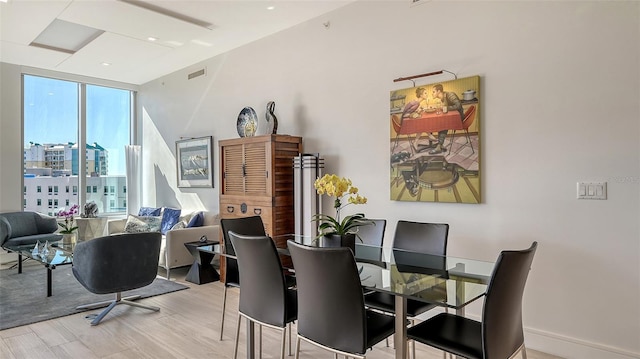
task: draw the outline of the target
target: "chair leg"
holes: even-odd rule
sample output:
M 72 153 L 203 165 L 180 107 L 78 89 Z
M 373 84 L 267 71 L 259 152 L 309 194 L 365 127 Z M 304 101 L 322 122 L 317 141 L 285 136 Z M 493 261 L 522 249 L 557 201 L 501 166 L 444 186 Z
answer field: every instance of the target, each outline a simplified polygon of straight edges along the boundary
M 288 355 L 291 356 L 292 354 L 292 341 L 291 332 L 292 334 L 291 326 L 291 322 L 289 322 L 288 325 L 289 343 L 289 351 Z
M 220 335 L 219 340 L 221 341 L 223 337 L 224 320 L 225 316 L 226 301 L 227 293 L 227 286 L 225 285 L 224 287 L 222 303 L 221 323 L 220 330 Z
M 301 340 L 299 336 L 297 335 L 296 339 L 295 356 L 294 358 L 297 359 L 299 359 L 300 347 Z
M 238 314 L 237 328 L 236 333 L 235 343 L 233 359 L 237 359 L 238 347 L 239 338 L 241 321 L 241 316 L 242 315 Z M 247 353 L 247 356 L 249 356 L 249 353 Z
M 103 318 L 119 303 L 117 301 L 113 301 L 110 305 L 99 314 L 98 315 L 91 323 L 92 326 L 98 325 Z
M 258 325 L 258 358 L 261 359 L 262 359 L 262 325 Z
M 523 344 L 521 349 L 522 359 L 527 359 L 526 348 L 524 344 Z
M 283 329 L 282 333 L 281 342 L 281 354 L 280 358 L 283 359 L 284 359 L 285 355 L 286 337 L 286 325 Z

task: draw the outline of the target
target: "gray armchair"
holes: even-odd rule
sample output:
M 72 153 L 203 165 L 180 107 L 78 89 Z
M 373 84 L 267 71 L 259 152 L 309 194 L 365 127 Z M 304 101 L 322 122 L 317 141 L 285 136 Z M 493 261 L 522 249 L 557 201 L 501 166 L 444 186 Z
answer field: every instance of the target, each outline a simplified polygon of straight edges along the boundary
M 157 232 L 123 234 L 96 238 L 90 241 L 78 243 L 75 248 L 73 257 L 73 273 L 77 280 L 89 291 L 96 294 L 102 294 L 115 293 L 115 300 L 90 304 L 77 307 L 77 309 L 99 308 L 108 304 L 108 307 L 96 316 L 90 325 L 97 325 L 117 304 L 125 304 L 155 311 L 160 311 L 159 307 L 147 306 L 132 301 L 141 297 L 139 296 L 122 298 L 121 292 L 140 288 L 151 284 L 156 277 L 161 243 L 161 234 Z

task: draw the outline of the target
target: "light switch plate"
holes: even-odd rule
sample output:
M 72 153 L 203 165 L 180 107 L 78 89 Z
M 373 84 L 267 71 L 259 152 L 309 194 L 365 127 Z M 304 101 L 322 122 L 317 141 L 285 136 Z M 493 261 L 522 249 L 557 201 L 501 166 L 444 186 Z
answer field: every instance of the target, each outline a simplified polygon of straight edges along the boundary
M 607 200 L 607 182 L 577 182 L 577 199 L 592 199 Z

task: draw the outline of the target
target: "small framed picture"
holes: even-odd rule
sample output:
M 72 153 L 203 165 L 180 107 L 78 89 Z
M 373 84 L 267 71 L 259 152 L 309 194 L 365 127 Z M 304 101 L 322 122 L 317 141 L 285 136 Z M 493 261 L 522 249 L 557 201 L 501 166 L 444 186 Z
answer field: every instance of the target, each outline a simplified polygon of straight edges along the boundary
M 176 141 L 177 182 L 178 187 L 185 188 L 198 187 L 213 188 L 213 164 L 212 141 L 212 136 L 193 138 Z

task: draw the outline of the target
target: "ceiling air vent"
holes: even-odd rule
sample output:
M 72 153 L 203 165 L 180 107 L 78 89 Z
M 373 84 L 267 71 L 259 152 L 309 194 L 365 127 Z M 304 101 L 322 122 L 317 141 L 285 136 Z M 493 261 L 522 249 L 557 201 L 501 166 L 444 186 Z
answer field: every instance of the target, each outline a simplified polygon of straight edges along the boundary
M 202 69 L 201 69 L 192 73 L 188 74 L 188 80 L 194 79 L 195 78 L 206 74 L 205 68 L 204 68 Z

